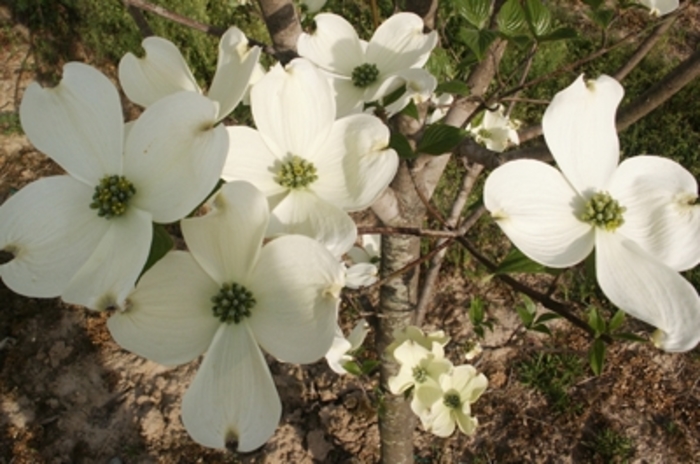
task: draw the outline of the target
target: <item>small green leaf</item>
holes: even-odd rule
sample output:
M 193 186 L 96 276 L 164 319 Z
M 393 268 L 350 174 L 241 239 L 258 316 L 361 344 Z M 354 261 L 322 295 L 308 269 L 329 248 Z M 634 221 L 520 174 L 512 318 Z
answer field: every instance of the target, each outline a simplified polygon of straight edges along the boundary
M 612 338 L 636 342 L 640 342 L 645 343 L 649 341 L 645 338 L 632 333 L 624 332 L 625 333 L 620 333 L 612 334 Z
M 588 13 L 589 18 L 597 25 L 603 29 L 607 29 L 611 23 L 615 16 L 615 11 L 610 9 L 600 9 L 598 10 L 593 10 Z
M 524 326 L 529 329 L 535 317 L 535 313 L 529 311 L 526 307 L 522 306 L 516 306 L 516 310 Z
M 527 31 L 527 24 L 525 14 L 519 0 L 508 0 L 501 8 L 497 16 L 497 22 L 499 31 L 507 36 L 514 36 L 521 35 Z
M 595 339 L 590 350 L 589 354 L 589 358 L 590 366 L 593 372 L 597 376 L 599 376 L 603 370 L 605 358 L 606 346 L 604 342 L 600 339 Z
M 491 4 L 491 0 L 456 0 L 455 5 L 459 13 L 471 24 L 478 29 L 483 29 L 486 25 L 490 16 Z
M 406 92 L 406 86 L 402 84 L 402 86 L 395 90 L 390 93 L 384 97 L 381 102 L 383 106 L 387 106 L 396 101 Z
M 488 48 L 495 39 L 498 38 L 498 33 L 494 31 L 485 29 L 481 30 L 469 29 L 465 28 L 459 31 L 459 37 L 463 43 L 469 47 L 476 57 L 478 61 L 482 61 Z
M 531 31 L 535 37 L 539 38 L 545 35 L 550 31 L 552 24 L 552 20 L 551 13 L 541 0 L 526 0 L 525 5 L 525 15 Z
M 552 337 L 552 333 L 550 329 L 546 326 L 542 324 L 535 324 L 531 329 L 531 330 L 546 334 Z
M 377 360 L 370 359 L 363 361 L 361 368 L 363 374 L 368 375 L 372 373 L 380 364 L 381 363 Z
M 415 152 L 433 155 L 440 155 L 451 151 L 463 140 L 466 135 L 465 131 L 459 128 L 442 124 L 434 124 L 427 126 L 422 138 L 419 143 Z
M 363 373 L 361 367 L 354 361 L 348 361 L 341 366 L 349 373 L 356 376 L 361 376 Z
M 419 120 L 419 113 L 414 101 L 411 99 L 408 104 L 407 106 L 402 109 L 401 114 L 403 114 L 412 118 L 416 120 Z
M 553 320 L 558 319 L 562 316 L 557 315 L 559 314 L 548 312 L 540 315 L 535 321 L 535 323 L 540 324 Z
M 609 331 L 612 332 L 619 328 L 623 323 L 625 318 L 625 314 L 622 310 L 618 310 L 613 316 L 609 322 Z
M 476 326 L 481 325 L 484 320 L 484 303 L 482 299 L 478 297 L 471 300 L 469 311 L 470 322 Z
M 404 135 L 398 132 L 391 132 L 389 146 L 395 150 L 400 158 L 405 159 L 409 159 L 416 158 L 418 154 L 414 153 L 408 140 Z
M 568 40 L 573 39 L 577 37 L 577 33 L 575 29 L 567 27 L 562 27 L 538 38 L 542 42 L 563 40 Z
M 592 306 L 589 310 L 588 317 L 588 323 L 591 328 L 595 331 L 596 336 L 606 333 L 606 323 L 604 319 L 600 315 L 596 307 Z
M 174 244 L 173 240 L 165 229 L 163 225 L 153 223 L 153 227 L 152 240 L 148 258 L 141 273 L 141 276 L 158 261 L 165 256 L 165 254 L 173 248 Z
M 549 269 L 525 256 L 520 250 L 513 246 L 508 254 L 494 271 L 497 274 L 520 273 L 551 273 Z
M 435 94 L 439 94 L 446 93 L 454 95 L 465 96 L 470 96 L 470 90 L 467 84 L 461 81 L 454 80 L 439 84 L 435 90 Z

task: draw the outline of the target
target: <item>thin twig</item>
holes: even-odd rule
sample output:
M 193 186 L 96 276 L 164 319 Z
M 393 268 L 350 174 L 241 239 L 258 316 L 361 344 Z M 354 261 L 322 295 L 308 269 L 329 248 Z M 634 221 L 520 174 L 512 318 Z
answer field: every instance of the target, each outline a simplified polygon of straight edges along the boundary
M 141 10 L 134 6 L 128 3 L 128 0 L 124 1 L 127 10 L 136 24 L 143 38 L 151 37 L 151 36 L 155 35 L 152 29 L 148 23 Z
M 386 226 L 384 227 L 357 227 L 358 234 L 370 234 L 393 235 L 409 235 L 425 237 L 453 238 L 460 234 L 455 231 L 426 229 L 415 227 L 392 227 Z

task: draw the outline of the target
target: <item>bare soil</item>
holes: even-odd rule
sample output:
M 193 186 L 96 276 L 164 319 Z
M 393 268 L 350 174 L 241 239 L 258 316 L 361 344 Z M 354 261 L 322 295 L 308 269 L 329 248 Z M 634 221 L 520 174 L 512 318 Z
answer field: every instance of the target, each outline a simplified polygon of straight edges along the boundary
M 322 361 L 305 367 L 269 361 L 285 412 L 274 436 L 262 449 L 246 455 L 209 450 L 194 443 L 184 430 L 179 417 L 181 397 L 197 369 L 198 361 L 171 370 L 126 352 L 112 341 L 104 325 L 108 315 L 65 305 L 59 301 L 27 298 L 14 294 L 0 282 L 0 464 L 49 463 L 369 463 L 378 462 L 377 377 L 336 376 Z M 475 265 L 468 265 L 465 271 L 450 271 L 437 292 L 427 326 L 446 330 L 452 338 L 448 353 L 454 363 L 464 363 L 462 348 L 473 334 L 467 312 L 472 294 L 484 295 L 494 328 L 482 342 L 485 348 L 476 365 L 490 380 L 489 390 L 472 408 L 481 425 L 473 438 L 458 434 L 443 440 L 417 429 L 413 435 L 417 463 L 581 463 L 596 462 L 683 463 L 700 462 L 700 351 L 676 355 L 661 353 L 648 344 L 617 343 L 610 347 L 604 373 L 596 378 L 585 365 L 589 339 L 564 323 L 553 323 L 554 337 L 523 332 L 513 306 L 518 303 L 510 290 L 495 280 L 474 279 Z M 15 112 L 23 90 L 34 77 L 28 32 L 0 11 L 0 112 Z M 584 372 L 568 390 L 569 407 L 556 409 L 542 393 L 522 384 L 517 366 L 537 352 L 574 354 L 583 358 Z M 0 145 L 0 203 L 25 184 L 44 176 L 58 174 L 62 171 L 20 135 L 3 133 Z M 629 439 L 630 451 L 626 458 L 605 456 L 598 438 L 607 429 Z M 644 335 L 648 329 L 629 320 L 626 329 Z M 346 327 L 351 327 L 353 310 L 347 309 L 342 314 Z

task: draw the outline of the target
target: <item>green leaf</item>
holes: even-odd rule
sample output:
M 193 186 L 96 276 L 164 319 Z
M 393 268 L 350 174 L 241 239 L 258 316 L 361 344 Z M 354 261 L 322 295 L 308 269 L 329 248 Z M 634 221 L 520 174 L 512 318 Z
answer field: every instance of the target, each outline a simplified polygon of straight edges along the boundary
M 439 84 L 436 88 L 435 93 L 436 94 L 448 93 L 453 95 L 468 96 L 470 95 L 470 90 L 467 84 L 461 81 L 454 80 Z
M 548 313 L 544 313 L 539 316 L 535 321 L 535 323 L 540 324 L 553 320 L 558 319 L 562 317 L 555 313 L 549 312 Z
M 165 256 L 165 254 L 173 248 L 174 244 L 173 240 L 165 229 L 163 225 L 153 223 L 153 230 L 151 246 L 147 260 L 141 273 L 142 275 L 158 261 Z
M 478 297 L 471 300 L 469 311 L 470 322 L 471 321 L 473 325 L 478 326 L 482 324 L 484 320 L 484 303 L 482 299 Z
M 552 333 L 548 327 L 542 324 L 537 324 L 532 327 L 531 330 L 546 334 L 552 337 Z
M 398 132 L 391 132 L 389 146 L 395 150 L 400 158 L 405 159 L 409 159 L 416 158 L 418 155 L 414 153 L 408 140 L 404 135 Z
M 362 373 L 366 375 L 370 374 L 380 365 L 380 361 L 371 359 L 368 359 L 363 362 L 361 366 Z
M 616 339 L 627 340 L 627 341 L 638 342 L 646 343 L 648 340 L 645 338 L 632 333 L 625 332 L 623 333 L 612 334 L 612 337 Z
M 625 318 L 625 314 L 622 310 L 618 310 L 613 316 L 609 322 L 609 331 L 612 332 L 619 328 L 623 323 Z
M 615 11 L 610 9 L 601 9 L 599 10 L 593 10 L 588 13 L 589 18 L 597 25 L 603 29 L 607 29 L 611 23 L 615 16 Z
M 497 16 L 497 24 L 500 32 L 507 36 L 514 36 L 521 35 L 527 31 L 527 23 L 525 14 L 519 0 L 508 0 L 501 8 Z
M 362 371 L 361 367 L 354 361 L 348 361 L 341 366 L 349 373 L 356 376 L 361 376 L 363 372 Z
M 497 32 L 490 30 L 478 30 L 465 28 L 459 31 L 459 37 L 463 43 L 469 47 L 476 57 L 478 61 L 482 61 L 488 48 L 491 44 L 498 36 Z
M 526 0 L 525 5 L 525 15 L 529 26 L 532 33 L 535 37 L 539 38 L 545 35 L 550 31 L 552 24 L 552 18 L 550 12 L 541 0 Z
M 550 33 L 539 37 L 539 40 L 542 42 L 564 40 L 568 40 L 573 39 L 577 37 L 577 33 L 575 29 L 568 27 L 562 27 L 558 28 Z
M 419 120 L 419 113 L 414 101 L 411 98 L 408 105 L 401 110 L 401 113 L 412 118 L 416 120 Z
M 478 29 L 482 29 L 486 26 L 490 16 L 491 4 L 491 0 L 456 0 L 455 5 L 459 13 L 470 23 Z
M 463 140 L 466 135 L 465 131 L 459 128 L 442 124 L 434 124 L 427 126 L 422 138 L 419 143 L 415 152 L 433 155 L 440 155 L 451 151 Z
M 494 271 L 497 274 L 520 273 L 556 273 L 556 272 L 532 260 L 523 254 L 520 250 L 513 246 L 508 254 Z
M 606 324 L 605 320 L 601 317 L 597 308 L 593 306 L 589 309 L 588 318 L 588 324 L 595 332 L 596 336 L 606 333 Z
M 516 306 L 516 310 L 524 326 L 529 329 L 535 317 L 535 313 L 529 311 L 526 307 L 522 306 Z
M 589 358 L 590 366 L 592 370 L 595 375 L 599 376 L 603 370 L 605 357 L 606 347 L 605 343 L 600 339 L 595 339 L 590 350 L 589 354 Z
M 396 101 L 406 92 L 406 86 L 402 84 L 402 86 L 395 90 L 390 93 L 384 97 L 381 102 L 383 106 L 387 106 Z

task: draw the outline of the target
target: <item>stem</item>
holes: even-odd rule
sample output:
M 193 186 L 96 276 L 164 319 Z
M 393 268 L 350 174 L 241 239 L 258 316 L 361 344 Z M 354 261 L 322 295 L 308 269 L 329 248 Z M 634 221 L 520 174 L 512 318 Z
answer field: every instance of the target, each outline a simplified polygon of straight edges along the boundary
M 275 55 L 282 64 L 286 64 L 294 58 L 298 56 L 296 52 L 296 43 L 299 36 L 302 33 L 301 24 L 294 5 L 291 0 L 259 0 L 259 2 L 265 22 L 272 40 L 275 51 Z
M 144 0 L 122 0 L 127 7 L 134 7 L 142 10 L 151 12 L 157 15 L 199 31 L 218 37 L 222 36 L 226 30 L 205 24 L 187 17 L 171 11 L 158 5 L 156 5 Z

